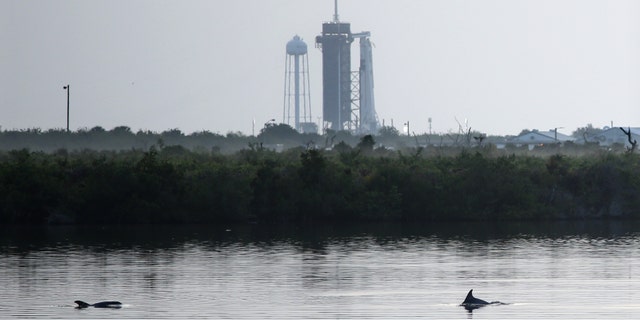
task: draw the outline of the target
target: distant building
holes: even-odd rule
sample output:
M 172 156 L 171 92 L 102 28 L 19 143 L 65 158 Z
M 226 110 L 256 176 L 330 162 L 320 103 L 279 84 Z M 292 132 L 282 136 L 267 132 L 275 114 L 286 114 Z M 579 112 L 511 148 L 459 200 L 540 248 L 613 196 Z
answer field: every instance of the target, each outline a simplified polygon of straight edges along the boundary
M 519 135 L 508 142 L 511 144 L 519 145 L 517 146 L 527 145 L 530 151 L 537 146 L 542 146 L 546 144 L 559 144 L 570 141 L 572 142 L 575 140 L 574 138 L 561 133 L 557 132 L 557 130 L 543 131 L 533 130 L 533 131 Z
M 601 146 L 611 146 L 615 144 L 623 145 L 627 147 L 631 147 L 631 144 L 629 143 L 627 135 L 618 127 L 612 127 L 614 128 L 607 129 L 600 133 L 592 136 L 589 136 L 585 138 L 587 142 L 597 143 Z M 631 134 L 632 140 L 640 141 L 640 128 L 635 128 L 631 127 Z M 630 128 L 625 128 L 624 128 L 626 130 Z

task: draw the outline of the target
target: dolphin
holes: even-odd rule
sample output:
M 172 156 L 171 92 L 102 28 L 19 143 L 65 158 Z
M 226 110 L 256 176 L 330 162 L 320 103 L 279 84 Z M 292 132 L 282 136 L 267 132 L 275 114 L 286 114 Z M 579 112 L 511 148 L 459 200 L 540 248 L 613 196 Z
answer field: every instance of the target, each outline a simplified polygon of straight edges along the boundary
M 75 308 L 80 309 L 81 309 L 89 307 L 102 308 L 121 308 L 122 306 L 121 302 L 117 301 L 107 301 L 99 302 L 92 304 L 87 303 L 83 301 L 78 300 L 74 301 L 78 306 Z
M 490 303 L 486 301 L 478 298 L 475 298 L 472 293 L 473 289 L 471 289 L 468 293 L 465 299 L 462 304 L 463 305 L 471 304 L 472 305 L 486 305 Z
M 472 293 L 473 289 L 471 289 L 468 293 L 465 299 L 461 304 L 460 306 L 464 306 L 463 307 L 470 312 L 471 312 L 476 309 L 483 307 L 487 305 L 491 305 L 495 304 L 497 305 L 501 305 L 506 304 L 499 301 L 488 302 L 484 300 L 474 297 Z

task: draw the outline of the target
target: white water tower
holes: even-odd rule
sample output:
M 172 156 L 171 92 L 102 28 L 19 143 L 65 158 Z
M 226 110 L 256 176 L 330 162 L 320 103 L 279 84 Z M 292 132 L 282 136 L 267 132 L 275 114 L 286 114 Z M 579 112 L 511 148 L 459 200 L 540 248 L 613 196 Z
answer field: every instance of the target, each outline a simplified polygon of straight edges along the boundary
M 307 44 L 297 35 L 287 43 L 286 48 L 285 80 L 283 118 L 283 122 L 293 127 L 299 132 L 317 132 L 317 126 L 312 120 L 310 101 L 309 66 L 308 67 Z

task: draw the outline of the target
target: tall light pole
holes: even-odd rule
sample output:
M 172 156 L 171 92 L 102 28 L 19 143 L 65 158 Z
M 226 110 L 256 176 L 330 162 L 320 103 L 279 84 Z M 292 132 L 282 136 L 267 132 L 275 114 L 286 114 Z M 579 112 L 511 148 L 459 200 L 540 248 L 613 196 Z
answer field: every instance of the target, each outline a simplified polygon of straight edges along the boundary
M 66 129 L 68 133 L 69 131 L 69 105 L 70 89 L 70 85 L 67 85 L 62 88 L 67 91 L 67 106 Z
M 558 140 L 557 133 L 558 135 L 558 129 L 562 129 L 565 127 L 557 127 L 555 128 L 554 129 L 554 140 L 558 141 L 556 140 Z

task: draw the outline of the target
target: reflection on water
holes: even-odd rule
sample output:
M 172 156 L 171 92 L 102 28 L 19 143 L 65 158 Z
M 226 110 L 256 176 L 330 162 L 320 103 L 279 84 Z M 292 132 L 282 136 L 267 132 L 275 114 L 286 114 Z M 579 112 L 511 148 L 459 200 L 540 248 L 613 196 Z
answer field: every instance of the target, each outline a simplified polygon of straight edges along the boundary
M 263 226 L 149 227 L 64 227 L 44 228 L 4 227 L 0 232 L 0 318 L 122 318 L 293 319 L 447 319 L 474 318 L 509 319 L 542 318 L 560 319 L 573 318 L 626 319 L 634 317 L 640 309 L 637 292 L 640 264 L 636 258 L 640 252 L 640 226 L 637 222 L 612 222 L 487 224 L 471 223 L 424 225 L 372 225 L 356 227 L 316 226 L 267 227 Z M 488 306 L 469 313 L 459 306 L 469 289 L 474 289 L 474 295 L 488 301 L 501 300 L 509 305 Z M 73 309 L 73 300 L 83 300 L 91 303 L 106 300 L 118 300 L 126 304 L 119 310 Z

